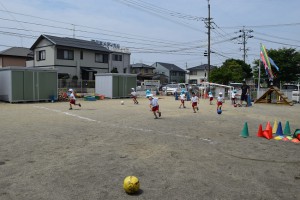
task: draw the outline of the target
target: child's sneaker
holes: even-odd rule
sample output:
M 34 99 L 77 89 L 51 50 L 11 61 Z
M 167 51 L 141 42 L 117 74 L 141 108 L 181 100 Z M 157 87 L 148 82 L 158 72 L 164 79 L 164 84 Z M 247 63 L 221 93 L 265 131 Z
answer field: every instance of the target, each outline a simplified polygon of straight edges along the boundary
M 197 106 L 197 111 L 199 111 L 199 108 Z
M 159 117 L 161 117 L 161 112 L 159 112 Z
M 72 110 L 72 108 L 69 108 L 69 110 Z
M 81 107 L 81 104 L 79 102 L 79 107 Z

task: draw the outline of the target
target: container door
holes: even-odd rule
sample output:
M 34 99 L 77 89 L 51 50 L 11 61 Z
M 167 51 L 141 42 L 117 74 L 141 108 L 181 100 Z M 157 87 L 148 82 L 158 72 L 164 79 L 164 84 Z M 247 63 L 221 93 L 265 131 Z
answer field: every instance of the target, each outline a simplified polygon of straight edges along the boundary
M 131 92 L 131 88 L 135 88 L 135 90 L 137 86 L 137 82 L 136 77 L 127 77 L 127 93 L 130 94 Z
M 112 76 L 112 78 L 113 84 L 112 82 L 113 86 L 113 94 L 112 98 L 118 98 L 119 96 L 119 77 L 117 76 Z
M 125 95 L 125 88 L 124 88 L 126 80 L 126 77 L 122 76 L 119 76 L 119 97 L 124 97 Z
M 24 85 L 23 87 L 24 81 L 24 72 L 22 71 L 13 71 L 11 72 L 12 78 L 12 100 L 10 101 L 14 102 L 16 101 L 20 101 L 24 100 Z
M 34 89 L 33 72 L 31 71 L 24 71 L 24 100 L 29 101 L 33 101 L 34 99 Z
M 49 100 L 57 96 L 57 73 L 53 72 L 39 72 L 38 75 L 39 94 L 39 99 L 42 100 Z

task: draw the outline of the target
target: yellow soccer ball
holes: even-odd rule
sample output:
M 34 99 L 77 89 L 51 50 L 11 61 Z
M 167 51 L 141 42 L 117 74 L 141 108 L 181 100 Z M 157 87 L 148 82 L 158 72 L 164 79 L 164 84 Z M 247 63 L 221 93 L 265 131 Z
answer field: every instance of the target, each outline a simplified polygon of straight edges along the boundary
M 134 176 L 127 176 L 124 180 L 123 189 L 124 187 L 125 192 L 129 194 L 133 194 L 139 191 L 140 184 L 138 178 Z

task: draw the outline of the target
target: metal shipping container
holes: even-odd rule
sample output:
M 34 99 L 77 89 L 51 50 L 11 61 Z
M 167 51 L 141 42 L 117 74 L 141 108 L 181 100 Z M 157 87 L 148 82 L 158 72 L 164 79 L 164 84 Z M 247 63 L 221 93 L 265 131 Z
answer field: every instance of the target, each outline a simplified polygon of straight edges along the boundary
M 0 101 L 15 102 L 33 101 L 52 100 L 57 100 L 57 96 L 58 91 L 57 86 L 58 82 L 57 81 L 57 71 L 55 70 L 42 69 L 30 68 L 4 68 L 0 70 Z
M 136 88 L 137 82 L 137 75 L 133 74 L 126 74 L 108 73 L 104 73 L 102 74 L 95 74 L 95 93 L 103 95 L 108 98 L 122 98 L 129 97 L 131 92 L 131 88 Z

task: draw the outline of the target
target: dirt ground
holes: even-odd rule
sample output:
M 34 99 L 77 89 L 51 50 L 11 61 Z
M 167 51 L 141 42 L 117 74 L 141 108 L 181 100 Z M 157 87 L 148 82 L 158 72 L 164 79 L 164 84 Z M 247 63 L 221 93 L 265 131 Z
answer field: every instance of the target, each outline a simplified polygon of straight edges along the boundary
M 180 102 L 171 97 L 163 97 L 159 102 L 163 117 L 156 120 L 149 110 L 148 101 L 144 98 L 139 98 L 140 104 L 134 105 L 131 99 L 122 99 L 126 103 L 122 106 L 119 99 L 91 102 L 79 100 L 83 107 L 68 111 L 68 102 L 16 104 L 0 103 L 0 200 L 85 200 L 168 199 L 172 200 L 213 199 L 243 200 L 264 199 L 300 199 L 300 144 L 255 137 L 260 123 L 265 128 L 267 122 L 281 121 L 283 127 L 288 120 L 292 131 L 300 127 L 300 104 L 292 106 L 255 104 L 251 107 L 234 108 L 229 101 L 225 102 L 221 116 L 216 113 L 216 105 L 209 105 L 208 100 L 200 100 L 200 111 L 194 114 L 188 101 L 186 109 L 178 109 Z M 124 178 L 129 175 L 138 176 L 142 190 L 136 195 L 127 195 L 122 188 Z M 248 125 L 250 138 L 239 137 L 246 121 Z

